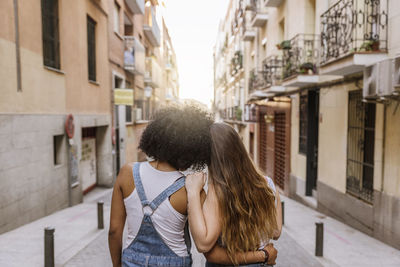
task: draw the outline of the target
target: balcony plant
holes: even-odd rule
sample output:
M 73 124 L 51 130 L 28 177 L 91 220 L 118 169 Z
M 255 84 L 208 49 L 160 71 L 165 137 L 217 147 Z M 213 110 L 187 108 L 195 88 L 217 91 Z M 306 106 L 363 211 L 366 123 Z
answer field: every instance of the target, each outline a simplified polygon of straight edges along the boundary
M 242 109 L 239 107 L 237 107 L 236 110 L 236 120 L 242 120 Z
M 288 50 L 292 48 L 290 40 L 285 40 L 280 43 L 276 45 L 279 50 Z
M 315 74 L 316 72 L 316 68 L 315 64 L 314 64 L 311 62 L 306 62 L 302 64 L 301 64 L 299 68 L 299 73 L 302 74 Z
M 378 51 L 380 48 L 380 44 L 379 40 L 369 40 L 367 41 L 366 41 L 361 45 L 359 50 L 362 51 Z

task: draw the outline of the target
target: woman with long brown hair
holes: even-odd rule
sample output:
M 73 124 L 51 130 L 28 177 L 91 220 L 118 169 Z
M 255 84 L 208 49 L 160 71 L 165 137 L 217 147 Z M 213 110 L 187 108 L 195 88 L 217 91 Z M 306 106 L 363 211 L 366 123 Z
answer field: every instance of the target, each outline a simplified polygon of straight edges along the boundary
M 208 191 L 206 199 L 202 205 L 200 198 L 201 192 L 205 182 L 205 175 L 201 173 L 188 176 L 186 182 L 186 188 L 188 195 L 188 214 L 190 230 L 198 250 L 204 253 L 207 259 L 207 266 L 217 266 L 213 263 L 238 265 L 238 260 L 234 255 L 238 252 L 261 251 L 265 253 L 265 263 L 271 264 L 268 260 L 268 251 L 264 247 L 270 240 L 279 238 L 282 226 L 281 209 L 279 195 L 271 179 L 262 175 L 255 167 L 244 146 L 239 135 L 231 126 L 221 123 L 215 123 L 210 127 L 211 139 L 211 157 L 208 169 Z M 226 254 L 226 260 L 222 260 L 221 254 Z M 227 248 L 223 251 L 216 243 Z

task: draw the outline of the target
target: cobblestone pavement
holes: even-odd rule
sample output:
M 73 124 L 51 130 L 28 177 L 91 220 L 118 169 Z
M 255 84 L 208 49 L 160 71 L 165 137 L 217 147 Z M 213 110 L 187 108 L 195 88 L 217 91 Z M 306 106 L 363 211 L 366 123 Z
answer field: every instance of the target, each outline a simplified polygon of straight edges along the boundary
M 277 267 L 291 267 L 298 266 L 317 267 L 322 266 L 317 260 L 300 246 L 283 230 L 283 232 L 279 240 L 274 242 L 274 244 L 278 251 Z M 107 229 L 105 229 L 102 234 L 93 241 L 76 255 L 67 262 L 64 266 L 68 267 L 93 266 L 103 266 L 105 267 L 112 266 L 110 255 L 108 250 Z M 192 250 L 193 258 L 193 266 L 196 267 L 204 266 L 205 262 L 203 255 L 198 253 L 194 247 L 194 242 Z M 92 202 L 103 201 L 105 205 L 110 205 L 112 191 L 98 198 L 89 199 L 85 199 L 85 202 Z
M 291 238 L 283 232 L 281 238 L 275 244 L 278 250 L 278 258 L 276 267 L 291 267 L 298 266 L 317 267 L 322 266 L 319 262 L 310 255 Z M 107 236 L 106 231 L 69 261 L 65 266 L 69 267 L 82 266 L 106 266 L 104 267 L 112 266 L 108 250 Z M 205 260 L 202 255 L 194 251 L 193 254 L 194 267 L 204 266 Z

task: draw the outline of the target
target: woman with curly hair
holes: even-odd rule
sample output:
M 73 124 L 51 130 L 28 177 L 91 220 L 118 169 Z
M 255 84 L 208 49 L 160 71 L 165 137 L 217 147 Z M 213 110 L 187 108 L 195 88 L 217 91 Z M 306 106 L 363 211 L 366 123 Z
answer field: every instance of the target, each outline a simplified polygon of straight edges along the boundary
M 203 169 L 209 163 L 211 147 L 210 125 L 214 122 L 209 114 L 196 108 L 187 106 L 182 108 L 170 107 L 158 111 L 143 133 L 140 142 L 139 147 L 146 155 L 155 160 L 146 162 L 127 164 L 122 167 L 115 184 L 112 197 L 109 239 L 109 247 L 112 260 L 114 266 L 147 266 L 151 265 L 164 266 L 191 266 L 192 262 L 190 254 L 189 238 L 185 233 L 185 227 L 187 219 L 187 196 L 185 186 L 185 177 L 182 171 L 191 168 L 198 171 Z M 122 247 L 122 235 L 126 220 L 128 226 L 126 246 L 121 255 Z M 254 261 L 260 261 L 257 257 L 250 254 L 247 258 Z M 205 198 L 204 191 L 201 198 Z
M 268 177 L 264 177 L 255 167 L 244 146 L 239 135 L 231 126 L 221 123 L 215 123 L 210 127 L 211 139 L 211 156 L 208 168 L 209 173 L 207 197 L 203 205 L 200 195 L 205 182 L 205 175 L 201 173 L 189 175 L 186 181 L 186 188 L 188 196 L 188 213 L 190 230 L 198 250 L 204 253 L 207 259 L 207 266 L 219 266 L 215 263 L 239 265 L 247 260 L 238 261 L 236 256 L 237 252 L 248 252 L 261 253 L 265 256 L 264 264 L 274 264 L 274 259 L 269 258 L 269 251 L 264 247 L 270 240 L 279 238 L 282 226 L 281 207 L 279 197 L 272 180 Z M 223 251 L 220 246 L 215 246 L 215 242 L 227 249 Z M 266 266 L 260 263 L 251 266 Z M 225 255 L 223 261 L 221 255 Z

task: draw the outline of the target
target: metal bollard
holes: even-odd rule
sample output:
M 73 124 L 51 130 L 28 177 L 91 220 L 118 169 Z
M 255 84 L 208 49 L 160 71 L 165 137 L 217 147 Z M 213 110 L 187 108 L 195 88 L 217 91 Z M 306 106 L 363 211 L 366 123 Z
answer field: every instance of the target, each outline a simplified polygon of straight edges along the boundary
M 316 222 L 316 241 L 315 256 L 319 256 L 322 257 L 323 255 L 323 231 L 324 233 L 323 227 L 324 229 L 323 224 L 322 222 L 318 222 L 317 224 Z
M 284 225 L 284 201 L 281 201 L 281 205 L 282 215 L 282 225 Z
M 47 267 L 54 267 L 55 264 L 54 259 L 54 236 L 55 228 L 51 227 L 46 227 L 44 230 L 44 266 Z
M 97 201 L 97 206 L 98 222 L 98 229 L 104 229 L 104 225 L 103 208 L 104 202 L 100 201 L 98 203 Z

